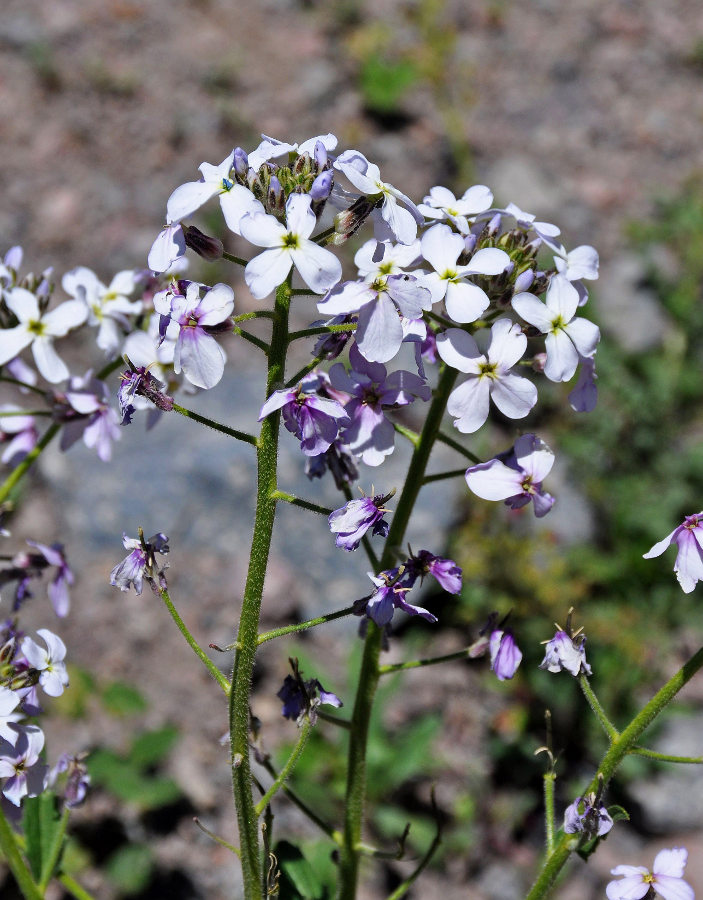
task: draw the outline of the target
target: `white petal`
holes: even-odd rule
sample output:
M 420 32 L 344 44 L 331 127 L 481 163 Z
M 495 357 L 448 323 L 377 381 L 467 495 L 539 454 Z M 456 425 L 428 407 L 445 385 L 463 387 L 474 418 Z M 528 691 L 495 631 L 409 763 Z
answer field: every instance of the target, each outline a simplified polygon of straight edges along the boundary
M 490 305 L 490 300 L 484 291 L 476 285 L 468 282 L 450 282 L 447 286 L 445 302 L 447 313 L 453 321 L 464 324 L 476 321 Z
M 449 329 L 445 332 L 437 336 L 437 350 L 443 361 L 452 367 L 467 373 L 477 373 L 479 363 L 487 361 L 485 357 L 481 354 L 473 337 L 459 329 Z
M 27 329 L 24 324 L 20 324 L 12 328 L 0 330 L 0 365 L 7 363 L 13 359 L 25 348 L 31 344 L 34 339 L 35 335 Z
M 591 357 L 595 353 L 597 345 L 600 339 L 600 332 L 598 326 L 586 319 L 579 317 L 572 320 L 564 329 L 573 342 L 580 355 L 587 358 Z
M 266 250 L 252 259 L 245 268 L 245 280 L 253 296 L 257 299 L 262 299 L 267 296 L 286 279 L 292 265 L 290 252 L 282 248 Z
M 161 273 L 167 271 L 175 260 L 185 255 L 186 247 L 182 227 L 179 223 L 166 226 L 158 235 L 149 252 L 147 262 L 149 269 L 154 272 Z
M 223 215 L 228 228 L 236 234 L 240 234 L 241 219 L 248 214 L 255 213 L 266 214 L 263 206 L 245 186 L 238 184 L 234 184 L 231 189 L 220 194 L 220 202 Z
M 563 275 L 557 274 L 552 276 L 545 298 L 546 305 L 553 318 L 557 314 L 566 322 L 570 322 L 578 308 L 579 300 L 578 290 Z
M 476 252 L 469 262 L 466 268 L 467 273 L 475 274 L 494 275 L 501 274 L 510 263 L 510 258 L 507 253 L 497 248 L 485 248 Z
M 403 337 L 402 326 L 396 308 L 390 298 L 382 292 L 376 300 L 363 307 L 359 314 L 359 320 L 356 332 L 356 338 L 358 349 L 368 361 L 384 363 L 393 358 L 399 350 Z
M 513 296 L 511 303 L 514 309 L 520 317 L 530 324 L 538 328 L 541 332 L 546 333 L 551 329 L 552 325 L 553 316 L 543 302 L 536 296 L 528 292 L 522 292 Z
M 449 397 L 447 408 L 449 414 L 456 417 L 454 425 L 461 433 L 473 433 L 479 429 L 487 419 L 489 410 L 489 379 L 485 378 L 471 377 L 456 388 Z
M 52 339 L 47 337 L 37 337 L 32 344 L 32 350 L 36 365 L 39 371 L 44 378 L 51 383 L 56 383 L 68 378 L 70 373 L 64 362 L 59 358 L 54 349 Z
M 289 232 L 304 238 L 308 238 L 312 232 L 316 223 L 316 218 L 311 209 L 312 198 L 306 194 L 291 194 L 288 198 L 286 205 L 286 218 Z
M 493 501 L 502 500 L 522 493 L 522 478 L 521 473 L 507 466 L 497 459 L 468 469 L 465 476 L 469 489 L 480 498 Z
M 287 233 L 286 228 L 273 216 L 263 213 L 254 212 L 246 215 L 242 218 L 239 224 L 241 235 L 252 244 L 263 247 L 283 247 L 283 241 Z
M 537 402 L 538 396 L 537 389 L 534 384 L 525 378 L 511 374 L 507 374 L 493 382 L 491 393 L 492 399 L 500 411 L 509 418 L 516 419 L 525 417 Z
M 208 389 L 214 387 L 221 379 L 224 371 L 225 357 L 224 352 L 213 336 L 209 335 L 197 328 L 184 328 L 177 343 L 173 369 L 177 372 L 181 369 L 191 383 L 198 387 Z
M 657 875 L 666 875 L 682 879 L 688 856 L 688 851 L 684 848 L 662 849 L 655 858 L 652 871 Z
M 381 209 L 381 215 L 383 219 L 388 225 L 398 241 L 403 244 L 410 244 L 414 242 L 417 236 L 417 223 L 414 217 L 410 212 L 399 205 L 394 197 L 385 194 L 385 199 Z
M 72 300 L 63 303 L 43 316 L 42 322 L 46 329 L 46 333 L 54 337 L 62 337 L 71 329 L 84 323 L 88 315 L 88 309 L 82 301 Z
M 318 311 L 326 315 L 333 315 L 353 313 L 357 311 L 377 295 L 373 292 L 365 282 L 345 282 L 336 286 L 317 306 Z
M 299 248 L 290 250 L 290 255 L 303 280 L 314 293 L 323 294 L 332 288 L 340 279 L 342 275 L 342 268 L 339 259 L 331 252 L 309 240 L 304 240 Z
M 527 346 L 527 339 L 517 324 L 506 318 L 502 318 L 495 321 L 491 328 L 491 340 L 487 355 L 490 361 L 506 368 L 510 367 L 520 360 L 524 353 Z
M 448 269 L 454 269 L 459 255 L 464 249 L 464 242 L 461 236 L 453 232 L 447 225 L 438 224 L 426 231 L 421 240 L 421 249 L 423 258 L 429 262 L 435 270 L 441 275 Z
M 547 357 L 544 373 L 549 380 L 556 382 L 561 382 L 570 380 L 574 374 L 578 365 L 579 358 L 576 349 L 566 332 L 560 329 L 555 333 L 548 333 L 545 342 Z
M 470 215 L 485 211 L 490 208 L 493 201 L 493 194 L 487 186 L 483 185 L 475 185 L 467 189 L 459 201 L 458 211 L 465 215 Z
M 217 183 L 198 181 L 184 184 L 175 189 L 167 201 L 167 219 L 169 224 L 174 224 L 191 215 L 211 198 L 217 194 L 220 187 Z
M 231 287 L 222 283 L 217 283 L 207 292 L 198 305 L 198 325 L 203 326 L 211 326 L 219 324 L 232 314 L 234 307 L 234 293 Z
M 15 315 L 20 322 L 25 323 L 30 320 L 39 320 L 39 308 L 37 298 L 29 291 L 23 288 L 16 287 L 4 293 L 4 297 L 6 305 Z

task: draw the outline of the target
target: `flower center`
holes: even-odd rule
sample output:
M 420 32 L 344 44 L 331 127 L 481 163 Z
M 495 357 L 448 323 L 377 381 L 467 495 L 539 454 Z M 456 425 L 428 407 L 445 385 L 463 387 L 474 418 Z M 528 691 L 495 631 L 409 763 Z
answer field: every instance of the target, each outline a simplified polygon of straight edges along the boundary
M 479 377 L 489 377 L 495 379 L 497 376 L 497 364 L 486 361 L 486 362 L 479 363 Z
M 29 332 L 39 336 L 43 335 L 45 332 L 45 327 L 44 323 L 40 320 L 30 320 L 27 327 Z
M 299 240 L 298 235 L 288 232 L 283 239 L 283 247 L 287 249 L 299 249 Z

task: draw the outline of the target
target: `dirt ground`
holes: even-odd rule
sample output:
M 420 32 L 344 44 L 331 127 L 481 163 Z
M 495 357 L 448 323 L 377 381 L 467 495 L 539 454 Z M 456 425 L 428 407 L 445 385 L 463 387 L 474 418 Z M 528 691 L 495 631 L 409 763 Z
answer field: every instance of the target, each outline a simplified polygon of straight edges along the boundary
M 491 186 L 499 203 L 511 202 L 561 226 L 568 247 L 591 242 L 602 255 L 596 301 L 613 339 L 628 339 L 617 327 L 624 308 L 637 313 L 639 271 L 631 265 L 623 230 L 628 221 L 653 215 L 654 200 L 703 172 L 703 6 L 693 0 L 574 0 L 568 5 L 552 0 L 521 4 L 500 0 L 376 0 L 372 2 L 177 0 L 55 0 L 5 0 L 0 21 L 0 131 L 2 138 L 0 252 L 19 242 L 28 268 L 90 266 L 106 280 L 121 268 L 145 265 L 146 254 L 163 221 L 166 200 L 175 186 L 196 177 L 201 161 L 218 162 L 237 144 L 252 150 L 260 132 L 295 141 L 330 131 L 380 164 L 382 174 L 417 201 L 438 182 L 462 191 L 473 181 Z M 236 596 L 246 562 L 248 533 L 228 532 L 220 509 L 207 539 L 208 500 L 222 488 L 199 471 L 200 444 L 167 433 L 157 459 L 143 440 L 124 435 L 117 468 L 92 504 L 82 492 L 81 455 L 46 458 L 43 478 L 12 528 L 17 535 L 64 540 L 80 573 L 71 617 L 62 632 L 74 661 L 97 670 L 98 678 L 137 681 L 152 705 L 139 722 L 143 729 L 175 720 L 184 733 L 169 767 L 190 802 L 167 832 L 156 837 L 136 811 L 97 792 L 76 818 L 87 827 L 118 814 L 130 839 L 152 841 L 162 871 L 187 873 L 186 882 L 164 881 L 150 897 L 219 900 L 236 896 L 238 874 L 230 855 L 193 828 L 193 809 L 215 831 L 234 839 L 226 751 L 217 743 L 227 724 L 217 690 L 177 642 L 172 626 L 150 596 L 116 595 L 105 575 L 120 557 L 120 533 L 167 507 L 183 542 L 173 593 L 183 598 L 183 613 L 196 632 L 224 645 L 231 640 L 233 615 L 221 598 Z M 469 869 L 458 859 L 423 875 L 411 896 L 425 900 L 517 900 L 524 895 L 538 842 L 518 844 L 502 833 L 483 837 L 481 856 Z M 467 754 L 481 763 L 486 731 L 496 715 L 495 699 L 468 703 L 467 669 L 449 667 L 431 682 L 412 675 L 410 717 L 434 706 L 438 688 L 446 696 L 448 777 L 438 796 L 460 789 Z M 560 900 L 602 897 L 609 867 L 642 854 L 644 863 L 658 847 L 686 843 L 691 852 L 688 880 L 703 892 L 703 840 L 694 833 L 647 836 L 623 829 L 557 893 Z M 401 97 L 392 116 L 369 110 L 360 73 L 375 49 L 415 60 L 422 74 Z M 90 719 L 51 721 L 53 747 L 122 746 L 124 725 L 95 704 Z M 307 581 L 298 581 L 288 561 L 275 567 L 267 584 L 267 621 L 278 623 L 306 608 Z M 279 711 L 275 694 L 281 670 L 263 656 L 256 712 L 273 730 Z M 251 470 L 223 458 L 227 489 L 244 501 L 249 495 Z M 124 500 L 134 476 L 159 485 L 146 506 Z M 85 882 L 99 900 L 111 900 L 114 894 L 95 869 Z M 316 637 L 315 652 L 335 657 L 339 634 Z M 206 485 L 204 498 L 186 498 L 180 478 Z M 373 878 L 363 900 L 379 900 L 389 892 Z M 248 374 L 249 356 L 234 351 L 234 372 Z M 427 652 L 454 650 L 445 634 Z M 279 820 L 307 827 L 283 805 Z M 163 496 L 170 490 L 182 497 L 175 507 Z M 46 484 L 58 480 L 60 503 Z M 163 458 L 174 462 L 177 477 L 169 474 Z

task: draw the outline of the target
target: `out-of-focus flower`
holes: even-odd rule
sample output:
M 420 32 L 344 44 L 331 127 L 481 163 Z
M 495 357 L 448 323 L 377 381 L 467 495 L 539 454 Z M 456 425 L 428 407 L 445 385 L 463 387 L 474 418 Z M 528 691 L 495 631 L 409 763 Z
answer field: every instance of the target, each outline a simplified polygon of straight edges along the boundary
M 333 693 L 325 690 L 318 679 L 304 680 L 298 668 L 298 659 L 290 659 L 293 675 L 287 675 L 276 696 L 283 702 L 282 715 L 288 719 L 295 720 L 301 725 L 305 717 L 309 718 L 312 725 L 316 723 L 318 714 L 317 709 L 321 704 L 330 705 L 336 708 L 342 707 L 344 703 Z
M 489 640 L 490 664 L 497 678 L 502 681 L 512 679 L 518 668 L 522 659 L 522 654 L 517 645 L 511 630 L 496 629 L 491 632 Z
M 662 849 L 655 858 L 651 872 L 642 866 L 618 865 L 610 871 L 612 875 L 624 876 L 619 880 L 609 882 L 606 888 L 607 900 L 641 900 L 652 890 L 666 900 L 695 900 L 694 889 L 682 879 L 689 852 L 684 848 Z
M 698 581 L 703 580 L 703 511 L 697 514 L 686 516 L 682 524 L 675 529 L 666 537 L 652 547 L 648 552 L 644 554 L 644 558 L 652 558 L 660 556 L 673 542 L 677 545 L 678 551 L 674 567 L 674 571 L 683 591 L 688 594 L 693 591 Z
M 68 685 L 69 680 L 65 664 L 66 646 L 60 638 L 47 629 L 38 629 L 37 633 L 41 636 L 46 645 L 46 649 L 42 648 L 29 637 L 25 637 L 22 642 L 21 651 L 32 669 L 36 669 L 39 673 L 39 683 L 46 694 L 53 697 L 59 696 L 63 693 L 64 687 Z
M 47 783 L 53 787 L 56 783 L 60 775 L 66 773 L 66 779 L 64 787 L 63 800 L 65 806 L 71 809 L 80 806 L 85 799 L 91 779 L 82 758 L 64 753 L 59 758 L 56 765 L 50 770 Z

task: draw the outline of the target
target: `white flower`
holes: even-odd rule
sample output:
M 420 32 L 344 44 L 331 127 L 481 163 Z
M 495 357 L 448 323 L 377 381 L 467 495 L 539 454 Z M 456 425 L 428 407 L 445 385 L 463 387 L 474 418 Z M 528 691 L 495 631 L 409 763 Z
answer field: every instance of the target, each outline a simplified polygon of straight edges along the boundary
M 586 319 L 574 317 L 579 304 L 579 293 L 564 275 L 558 274 L 551 278 L 544 303 L 531 293 L 526 292 L 515 295 L 512 300 L 513 309 L 526 321 L 547 335 L 545 342 L 547 359 L 544 371 L 547 378 L 555 382 L 568 381 L 575 373 L 580 357 L 591 358 L 595 353 L 600 336 L 598 327 Z
M 296 152 L 298 156 L 308 153 L 312 158 L 316 145 L 319 141 L 329 152 L 337 147 L 337 139 L 335 135 L 329 134 L 316 136 L 305 141 L 298 145 L 297 143 L 289 144 L 262 134 L 262 143 L 252 153 L 248 154 L 248 166 L 257 171 L 265 162 L 288 157 L 289 153 Z
M 22 642 L 21 651 L 26 658 L 30 666 L 40 672 L 39 682 L 46 694 L 53 697 L 60 696 L 69 680 L 65 665 L 63 661 L 66 654 L 66 646 L 60 638 L 47 629 L 38 629 L 37 633 L 46 642 L 46 649 L 42 648 L 29 637 L 25 637 Z
M 490 396 L 501 412 L 509 418 L 516 419 L 525 417 L 538 400 L 537 389 L 528 379 L 513 374 L 509 369 L 522 357 L 528 342 L 518 326 L 506 318 L 500 318 L 491 327 L 491 339 L 486 356 L 481 354 L 475 339 L 461 329 L 450 329 L 437 337 L 437 349 L 440 356 L 447 364 L 471 376 L 451 392 L 446 410 L 455 417 L 454 425 L 461 433 L 473 433 L 481 427 L 488 417 Z
M 303 280 L 314 293 L 323 294 L 340 280 L 342 272 L 340 261 L 331 253 L 308 238 L 316 226 L 316 217 L 311 208 L 311 197 L 305 194 L 290 194 L 286 204 L 287 227 L 283 225 L 273 216 L 258 212 L 248 214 L 241 221 L 241 235 L 256 246 L 268 248 L 249 262 L 245 270 L 245 280 L 253 296 L 257 299 L 263 299 L 285 280 L 294 264 Z
M 108 286 L 104 285 L 91 270 L 85 267 L 78 267 L 65 274 L 62 280 L 62 287 L 71 296 L 85 303 L 88 308 L 88 324 L 99 326 L 97 345 L 109 355 L 115 355 L 121 342 L 122 330 L 129 331 L 129 322 L 126 316 L 139 314 L 142 310 L 142 301 L 129 301 L 128 296 L 133 293 L 136 283 L 135 270 L 125 270 L 116 274 Z
M 493 194 L 486 185 L 475 185 L 466 190 L 461 198 L 457 199 L 446 187 L 438 186 L 432 188 L 429 195 L 425 197 L 423 203 L 418 205 L 418 209 L 425 217 L 438 220 L 448 219 L 457 229 L 460 233 L 465 235 L 469 233 L 469 225 L 468 218 L 489 209 L 493 201 Z
M 36 366 L 44 378 L 51 383 L 57 383 L 69 377 L 69 370 L 53 349 L 53 338 L 64 336 L 71 329 L 83 324 L 89 314 L 86 305 L 80 301 L 74 300 L 65 302 L 49 312 L 41 313 L 37 299 L 29 290 L 16 287 L 7 292 L 5 296 L 5 303 L 18 319 L 20 324 L 12 328 L 0 331 L 0 365 L 6 364 L 19 354 L 22 350 L 31 345 Z

